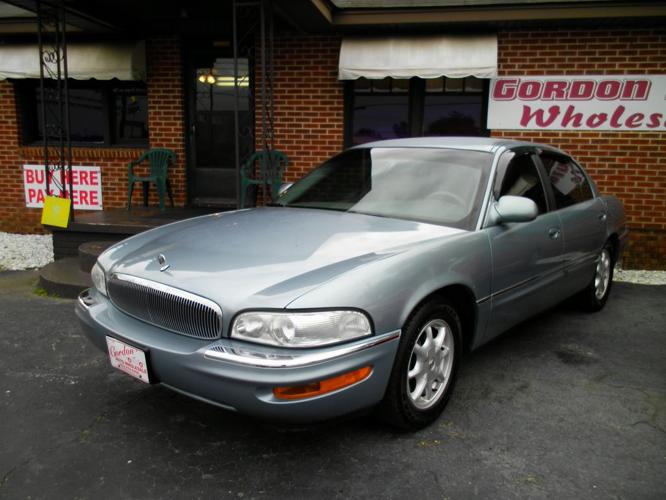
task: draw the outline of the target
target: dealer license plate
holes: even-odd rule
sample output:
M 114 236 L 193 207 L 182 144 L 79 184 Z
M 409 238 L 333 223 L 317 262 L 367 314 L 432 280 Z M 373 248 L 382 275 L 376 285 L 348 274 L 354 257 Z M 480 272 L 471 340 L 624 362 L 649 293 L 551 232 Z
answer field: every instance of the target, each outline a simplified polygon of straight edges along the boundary
M 110 361 L 112 366 L 146 383 L 149 383 L 148 369 L 145 352 L 135 347 L 128 345 L 113 338 L 107 336 L 106 339 Z

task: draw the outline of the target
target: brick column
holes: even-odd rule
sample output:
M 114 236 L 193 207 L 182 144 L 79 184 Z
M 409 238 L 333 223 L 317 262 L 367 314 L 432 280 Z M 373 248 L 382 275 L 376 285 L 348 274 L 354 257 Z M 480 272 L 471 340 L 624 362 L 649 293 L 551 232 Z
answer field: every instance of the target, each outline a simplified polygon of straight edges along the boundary
M 182 53 L 180 40 L 173 38 L 147 39 L 146 48 L 148 105 L 148 123 L 150 148 L 167 148 L 172 150 L 179 156 L 176 168 L 168 173 L 174 194 L 174 201 L 179 207 L 187 202 L 186 175 L 184 87 L 182 69 Z
M 22 164 L 19 154 L 19 125 L 15 100 L 14 86 L 6 81 L 0 81 L 0 225 L 0 231 L 23 233 L 44 232 L 40 223 L 41 211 L 26 209 L 23 188 L 23 181 Z

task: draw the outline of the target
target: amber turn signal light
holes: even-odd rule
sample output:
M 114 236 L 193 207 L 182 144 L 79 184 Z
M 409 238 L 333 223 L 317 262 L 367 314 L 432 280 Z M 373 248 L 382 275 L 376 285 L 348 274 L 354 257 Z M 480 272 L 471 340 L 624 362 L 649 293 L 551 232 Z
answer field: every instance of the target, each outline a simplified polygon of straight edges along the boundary
M 331 378 L 300 386 L 277 387 L 272 390 L 276 398 L 291 400 L 308 398 L 328 393 L 352 385 L 365 379 L 372 373 L 372 366 L 368 366 Z

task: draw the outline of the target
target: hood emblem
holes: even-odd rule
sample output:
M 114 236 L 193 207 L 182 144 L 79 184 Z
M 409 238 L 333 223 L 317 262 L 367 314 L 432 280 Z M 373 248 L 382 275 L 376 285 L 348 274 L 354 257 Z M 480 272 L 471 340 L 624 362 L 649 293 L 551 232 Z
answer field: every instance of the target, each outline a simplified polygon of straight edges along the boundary
M 157 258 L 157 260 L 160 266 L 160 271 L 163 272 L 170 268 L 170 264 L 168 264 L 166 258 L 163 254 L 159 254 Z

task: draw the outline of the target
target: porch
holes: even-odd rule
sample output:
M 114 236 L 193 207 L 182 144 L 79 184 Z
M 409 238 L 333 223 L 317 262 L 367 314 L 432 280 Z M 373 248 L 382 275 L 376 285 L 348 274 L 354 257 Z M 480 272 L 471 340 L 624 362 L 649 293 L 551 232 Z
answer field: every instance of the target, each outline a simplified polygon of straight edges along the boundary
M 166 209 L 162 212 L 156 207 L 133 207 L 131 211 L 124 209 L 109 209 L 81 214 L 65 228 L 46 226 L 53 235 L 54 262 L 40 269 L 40 286 L 50 294 L 62 297 L 76 297 L 80 291 L 91 286 L 90 271 L 98 256 L 112 244 L 147 230 L 182 220 L 215 212 L 214 208 L 179 207 Z
M 96 166 L 104 209 L 117 209 L 125 205 L 127 163 L 151 147 L 173 150 L 178 160 L 168 169 L 177 207 L 230 209 L 239 207 L 242 164 L 258 149 L 273 150 L 272 57 L 273 33 L 292 23 L 281 2 L 228 0 L 220 2 L 145 2 L 140 5 L 126 0 L 90 2 L 54 0 L 14 0 L 0 2 L 0 36 L 6 35 L 8 44 L 0 49 L 0 80 L 5 80 L 17 105 L 17 121 L 20 125 L 16 142 L 20 162 L 54 174 L 46 176 L 43 192 L 73 198 L 75 208 L 98 209 L 102 206 L 78 206 L 76 179 L 71 173 L 72 167 Z M 25 204 L 27 208 L 39 208 L 43 196 Z M 26 221 L 36 214 L 25 212 Z M 75 211 L 71 223 L 80 216 Z
M 78 256 L 78 249 L 81 244 L 89 241 L 104 242 L 116 242 L 142 232 L 170 223 L 215 212 L 215 208 L 193 207 L 183 207 L 167 208 L 163 211 L 151 206 L 152 207 L 133 207 L 131 211 L 120 208 L 84 213 L 76 217 L 67 228 L 62 228 L 47 226 L 53 234 L 54 254 L 55 260 Z

